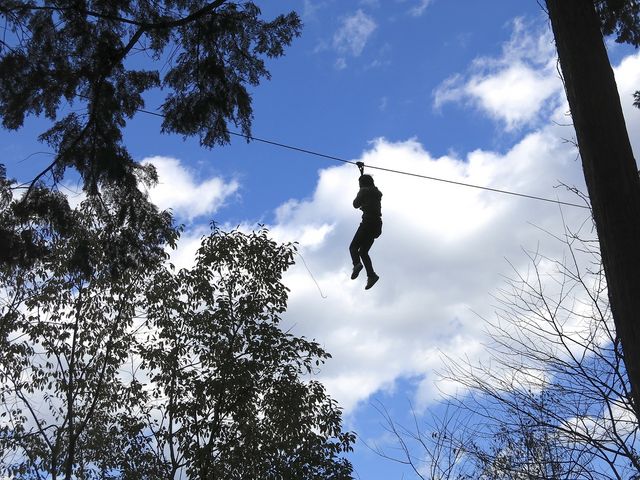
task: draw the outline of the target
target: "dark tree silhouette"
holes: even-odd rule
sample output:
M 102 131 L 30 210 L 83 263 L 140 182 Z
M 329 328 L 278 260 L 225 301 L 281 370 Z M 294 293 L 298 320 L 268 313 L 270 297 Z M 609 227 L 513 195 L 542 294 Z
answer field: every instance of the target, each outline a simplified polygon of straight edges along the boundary
M 0 15 L 4 28 L 0 49 L 0 116 L 4 128 L 19 129 L 28 115 L 45 115 L 54 125 L 39 137 L 55 150 L 54 160 L 35 179 L 51 173 L 55 181 L 61 179 L 66 169 L 72 166 L 81 174 L 86 190 L 93 191 L 106 182 L 135 183 L 135 164 L 122 142 L 122 129 L 144 104 L 143 93 L 161 87 L 166 96 L 160 110 L 164 117 L 162 131 L 188 136 L 197 135 L 204 146 L 229 142 L 228 121 L 239 125 L 244 133 L 249 133 L 252 115 L 251 98 L 247 88 L 270 76 L 264 64 L 264 57 L 278 57 L 300 31 L 300 20 L 294 12 L 266 21 L 262 19 L 259 8 L 251 2 L 189 0 L 61 1 L 39 0 L 7 0 L 0 3 Z M 132 61 L 132 55 L 144 53 L 150 62 Z M 85 113 L 76 113 L 78 102 Z M 68 103 L 74 106 L 73 112 L 65 107 Z
M 114 223 L 135 225 L 144 222 L 157 224 L 156 245 L 161 247 L 172 235 L 166 236 L 166 220 L 138 189 L 138 183 L 152 184 L 158 179 L 152 166 L 142 166 L 134 161 L 123 142 L 122 130 L 145 104 L 145 93 L 153 91 L 165 95 L 162 104 L 149 106 L 163 116 L 162 132 L 199 137 L 202 146 L 212 147 L 229 141 L 228 123 L 236 125 L 246 134 L 250 133 L 252 113 L 250 88 L 269 76 L 264 60 L 283 55 L 285 49 L 300 32 L 301 22 L 294 12 L 265 21 L 255 3 L 223 0 L 125 0 L 121 1 L 99 0 L 4 0 L 0 5 L 0 120 L 4 129 L 19 130 L 28 116 L 45 117 L 52 125 L 38 137 L 53 150 L 51 162 L 24 185 L 11 184 L 3 159 L 0 165 L 0 181 L 11 185 L 8 191 L 27 190 L 17 201 L 5 199 L 0 206 L 0 262 L 26 262 L 47 254 L 47 233 L 70 224 L 69 208 L 64 197 L 56 192 L 56 186 L 70 168 L 80 174 L 85 193 L 90 196 L 117 191 L 121 204 L 114 212 Z
M 617 33 L 617 40 L 630 42 L 637 46 L 640 38 L 638 26 L 638 3 L 634 0 L 611 0 L 591 2 L 582 0 L 546 0 L 578 143 L 584 173 L 599 239 L 615 326 L 621 341 L 637 414 L 640 419 L 640 323 L 637 316 L 640 311 L 640 197 L 640 181 L 629 140 L 612 69 L 604 46 L 603 33 Z
M 343 456 L 350 450 L 355 436 L 342 430 L 340 409 L 313 377 L 314 370 L 330 356 L 315 342 L 282 331 L 278 323 L 287 303 L 287 289 L 281 282 L 283 272 L 293 263 L 294 245 L 276 245 L 263 230 L 251 234 L 214 230 L 203 238 L 194 268 L 175 271 L 167 264 L 164 249 L 142 251 L 139 256 L 119 255 L 125 266 L 108 259 L 124 240 L 140 237 L 142 246 L 156 243 L 145 239 L 145 225 L 114 225 L 108 208 L 119 208 L 122 202 L 117 196 L 89 197 L 80 208 L 69 213 L 74 225 L 70 233 L 53 232 L 48 243 L 49 253 L 24 265 L 0 265 L 0 334 L 0 476 L 29 479 L 47 478 L 224 479 L 351 479 L 351 465 Z

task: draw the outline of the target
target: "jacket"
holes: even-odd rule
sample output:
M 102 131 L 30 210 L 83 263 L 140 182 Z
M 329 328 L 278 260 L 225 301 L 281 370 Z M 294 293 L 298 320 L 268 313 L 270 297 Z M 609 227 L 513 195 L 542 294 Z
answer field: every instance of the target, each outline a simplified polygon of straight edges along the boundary
M 378 223 L 381 222 L 381 201 L 382 193 L 374 186 L 372 187 L 361 187 L 353 202 L 354 208 L 358 208 L 363 211 L 362 220 L 364 222 Z

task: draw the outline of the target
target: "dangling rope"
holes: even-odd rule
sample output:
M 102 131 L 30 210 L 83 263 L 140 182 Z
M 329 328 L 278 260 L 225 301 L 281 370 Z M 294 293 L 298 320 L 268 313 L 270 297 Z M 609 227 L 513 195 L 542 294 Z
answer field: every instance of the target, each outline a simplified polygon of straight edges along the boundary
M 300 257 L 305 267 L 311 278 L 315 284 L 320 294 L 321 298 L 325 299 L 328 298 L 323 292 L 319 284 L 315 278 L 311 271 L 307 265 L 305 260 L 301 253 L 300 254 L 297 250 L 295 253 Z

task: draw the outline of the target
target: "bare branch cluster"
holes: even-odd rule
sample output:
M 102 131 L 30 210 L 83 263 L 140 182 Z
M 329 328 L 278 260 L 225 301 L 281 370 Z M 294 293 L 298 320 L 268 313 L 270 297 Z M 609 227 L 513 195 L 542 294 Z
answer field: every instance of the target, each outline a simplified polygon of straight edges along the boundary
M 638 455 L 638 414 L 633 403 L 620 345 L 614 329 L 607 294 L 607 290 L 596 239 L 583 238 L 591 232 L 589 223 L 587 233 L 566 231 L 558 239 L 565 245 L 565 256 L 560 259 L 549 258 L 538 252 L 527 252 L 530 268 L 526 273 L 516 271 L 496 297 L 496 319 L 487 320 L 490 341 L 486 359 L 479 363 L 449 359 L 444 377 L 463 386 L 462 392 L 446 400 L 447 407 L 437 415 L 427 427 L 420 427 L 418 421 L 411 429 L 400 426 L 382 409 L 383 418 L 400 446 L 397 454 L 381 453 L 410 465 L 418 478 L 457 480 L 476 478 L 502 480 L 576 478 L 594 480 L 634 478 L 640 474 L 640 459 Z

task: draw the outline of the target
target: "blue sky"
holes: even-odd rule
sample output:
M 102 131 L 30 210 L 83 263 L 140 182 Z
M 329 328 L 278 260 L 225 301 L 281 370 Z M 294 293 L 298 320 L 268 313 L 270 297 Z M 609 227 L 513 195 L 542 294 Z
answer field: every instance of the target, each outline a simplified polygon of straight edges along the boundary
M 412 478 L 410 470 L 374 455 L 363 443 L 393 446 L 372 403 L 380 400 L 399 421 L 407 421 L 410 402 L 426 422 L 442 394 L 454 391 L 456 386 L 438 379 L 444 355 L 483 360 L 484 319 L 493 317 L 492 296 L 504 283 L 503 276 L 512 268 L 526 269 L 528 259 L 523 251 L 539 249 L 550 256 L 562 255 L 562 247 L 541 229 L 558 232 L 562 227 L 560 209 L 555 205 L 374 171 L 377 186 L 383 191 L 384 232 L 371 251 L 381 282 L 365 293 L 363 278 L 351 282 L 347 247 L 360 218 L 350 204 L 357 190 L 357 168 L 241 139 L 224 148 L 202 149 L 195 140 L 159 134 L 159 119 L 141 113 L 128 126 L 125 140 L 136 160 L 155 163 L 162 183 L 149 194 L 161 207 L 174 209 L 178 221 L 187 226 L 174 260 L 177 265 L 189 265 L 197 240 L 212 219 L 229 227 L 253 228 L 264 222 L 279 241 L 300 241 L 300 251 L 326 297 L 322 298 L 307 270 L 300 264 L 293 267 L 285 280 L 291 289 L 290 307 L 283 321 L 296 333 L 317 339 L 333 356 L 318 376 L 345 409 L 345 426 L 358 432 L 360 440 L 352 457 L 357 477 L 366 480 Z M 536 0 L 352 0 L 285 0 L 261 3 L 266 17 L 296 8 L 304 22 L 303 33 L 282 58 L 268 63 L 273 78 L 253 90 L 253 135 L 369 164 L 575 202 L 576 198 L 557 185 L 584 186 L 571 130 L 547 18 Z M 49 158 L 41 155 L 19 162 L 32 153 L 47 149 L 33 140 L 44 123 L 31 119 L 19 133 L 0 132 L 0 154 L 7 162 L 9 174 L 23 180 L 46 165 Z M 633 91 L 640 88 L 640 56 L 629 48 L 608 44 L 636 156 L 640 142 L 640 111 L 631 107 Z M 569 225 L 580 225 L 588 215 L 585 210 L 567 207 L 561 211 Z M 149 98 L 148 109 L 154 109 L 154 98 Z

